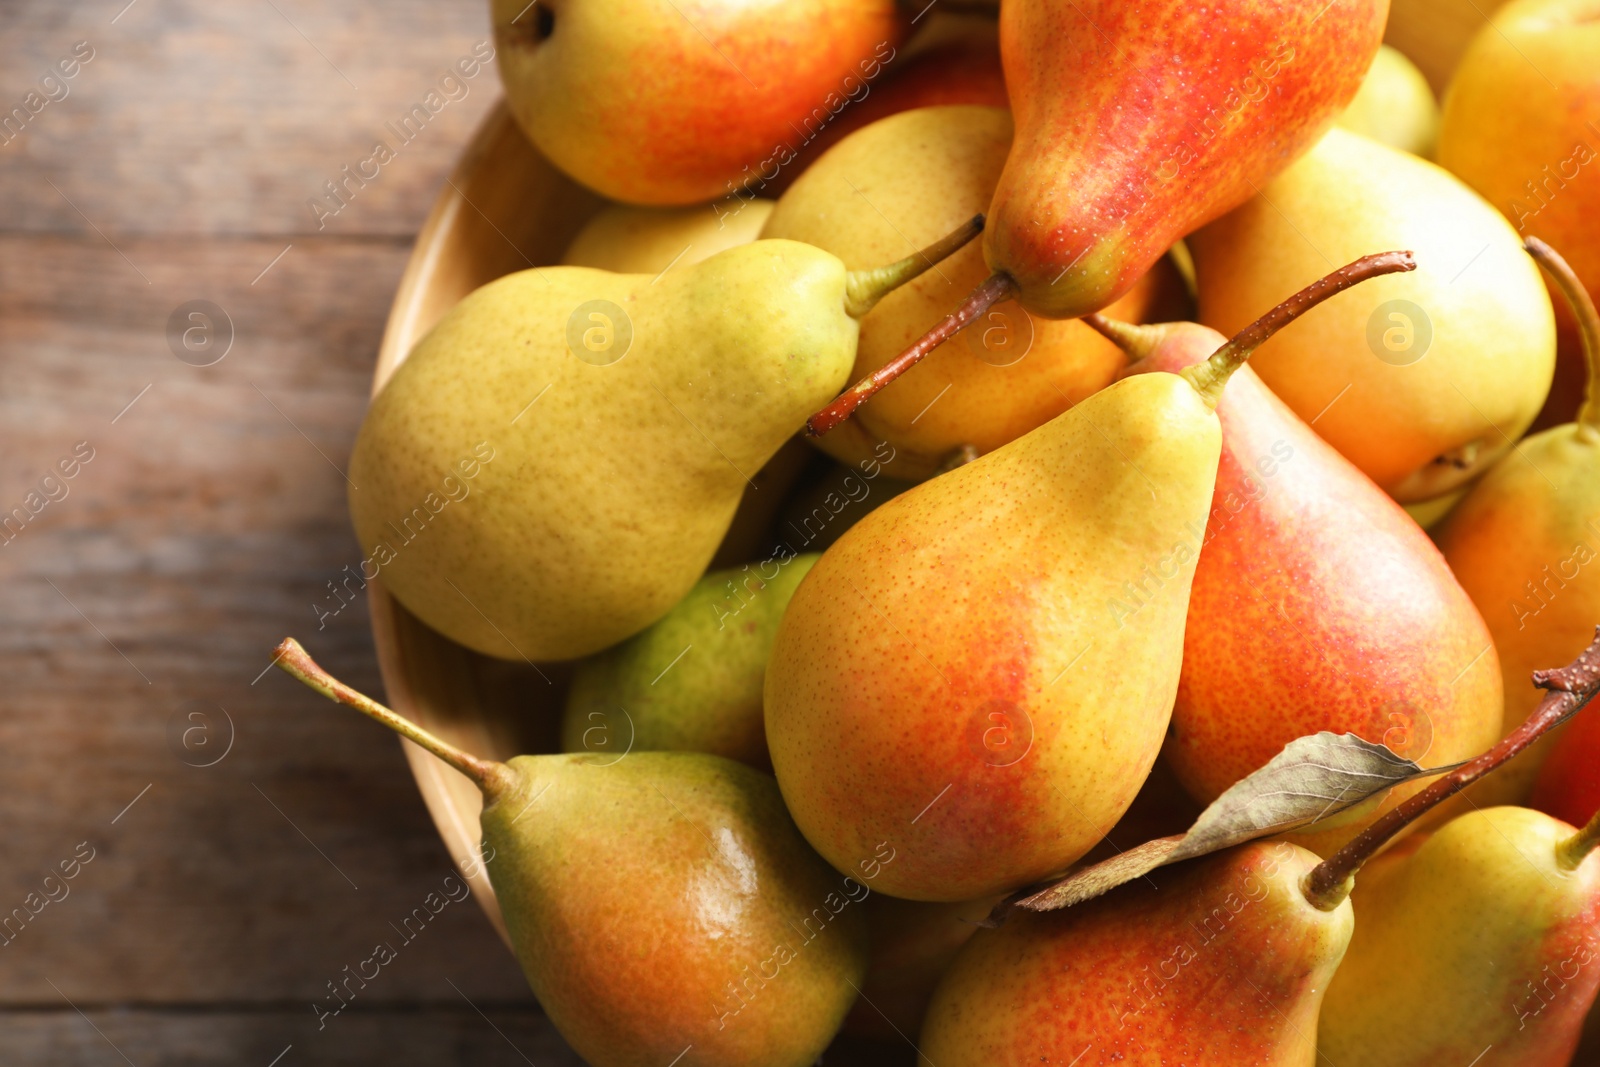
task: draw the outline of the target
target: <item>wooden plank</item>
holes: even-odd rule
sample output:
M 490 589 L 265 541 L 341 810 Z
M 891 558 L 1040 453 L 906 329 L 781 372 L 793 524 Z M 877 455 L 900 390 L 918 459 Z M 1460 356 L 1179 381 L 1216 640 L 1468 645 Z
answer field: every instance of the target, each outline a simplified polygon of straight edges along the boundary
M 494 65 L 475 65 L 474 49 L 492 52 L 487 4 L 397 0 L 376 4 L 277 0 L 222 4 L 191 0 L 123 0 L 67 5 L 38 1 L 7 5 L 5 34 L 0 35 L 0 106 L 7 115 L 33 92 L 38 112 L 0 148 L 5 174 L 0 229 L 95 234 L 91 223 L 109 234 L 385 234 L 408 237 L 415 232 L 460 147 L 500 91 Z M 365 186 L 351 183 L 349 205 L 320 229 L 306 202 L 369 158 L 380 140 L 396 154 Z M 428 118 L 408 142 L 392 130 L 416 103 Z M 87 42 L 72 79 L 60 78 L 57 62 L 73 63 L 76 43 Z M 445 80 L 462 59 L 477 75 Z
M 310 1013 L 281 1008 L 256 1012 L 89 1010 L 82 1015 L 63 1004 L 61 1010 L 9 1012 L 0 1017 L 0 1061 L 10 1064 L 48 1064 L 52 1067 L 101 1067 L 126 1061 L 141 1067 L 188 1067 L 202 1063 L 225 1063 L 251 1067 L 309 1067 L 373 1063 L 393 1067 L 432 1067 L 453 1062 L 481 1067 L 581 1067 L 582 1063 L 536 1009 L 479 1003 L 482 1013 L 445 988 L 455 1005 L 418 1008 L 405 1013 L 358 1011 L 353 1007 L 319 1031 Z
M 0 954 L 0 1002 L 39 1004 L 55 997 L 46 979 L 88 1003 L 309 1000 L 436 888 L 451 869 L 392 737 L 272 671 L 258 680 L 276 640 L 294 632 L 354 685 L 378 686 L 363 599 L 317 625 L 316 603 L 332 603 L 326 584 L 359 555 L 345 518 L 343 465 L 362 412 L 381 324 L 407 249 L 402 241 L 306 240 L 252 286 L 252 280 L 283 246 L 275 241 L 120 240 L 121 255 L 98 238 L 0 236 L 0 427 L 0 506 L 20 505 L 76 442 L 89 441 L 94 457 L 0 551 L 0 584 L 6 591 L 0 646 L 7 674 L 0 696 L 0 774 L 7 832 L 0 835 L 0 914 L 10 913 L 83 840 L 97 851 L 60 903 L 47 905 Z M 518 970 L 472 903 L 449 906 L 373 993 L 374 1001 L 442 1000 L 438 976 L 448 970 L 471 998 L 529 999 Z M 228 310 L 237 332 L 231 352 L 214 367 L 181 363 L 167 347 L 165 320 L 179 301 L 203 293 Z M 170 736 L 189 710 L 209 715 L 221 744 L 227 719 L 234 725 L 234 748 L 213 768 L 185 766 Z
M 101 1067 L 120 1062 L 119 1052 L 138 1067 L 189 1067 L 201 1063 L 225 1063 L 254 1067 L 346 1067 L 354 1063 L 382 1064 L 386 1067 L 436 1067 L 446 1063 L 477 1067 L 580 1067 L 583 1063 L 536 1008 L 480 1002 L 469 1005 L 457 996 L 453 1003 L 417 1007 L 407 1011 L 350 1009 L 321 1028 L 311 1014 L 275 1006 L 252 1012 L 187 1009 L 171 1011 L 97 1009 L 91 1006 L 82 1014 L 63 1004 L 59 1010 L 23 1010 L 0 1014 L 0 1061 L 9 1064 L 48 1064 L 52 1067 Z M 841 1040 L 821 1060 L 832 1067 L 912 1067 L 918 1060 L 910 1044 Z

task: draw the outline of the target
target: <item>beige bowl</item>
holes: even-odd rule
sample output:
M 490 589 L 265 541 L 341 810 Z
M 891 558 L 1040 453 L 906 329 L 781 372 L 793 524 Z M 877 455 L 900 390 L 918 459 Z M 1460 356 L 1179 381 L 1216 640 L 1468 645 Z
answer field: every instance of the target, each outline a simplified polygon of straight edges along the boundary
M 556 262 L 577 230 L 604 201 L 556 171 L 526 140 L 500 101 L 484 121 L 440 193 L 418 237 L 394 299 L 377 359 L 373 388 L 375 395 L 419 340 L 459 300 L 483 284 L 517 270 Z M 368 588 L 374 638 L 389 705 L 450 742 L 480 756 L 505 759 L 520 753 L 551 750 L 568 673 L 559 667 L 504 663 L 467 650 L 425 627 L 373 580 Z M 482 865 L 468 864 L 478 848 L 481 796 L 469 780 L 410 742 L 402 741 L 412 772 L 442 839 L 502 937 L 507 936 L 494 893 Z
M 377 359 L 373 388 L 375 395 L 417 342 L 453 304 L 481 285 L 516 270 L 557 263 L 576 231 L 606 202 L 561 174 L 536 151 L 515 125 L 502 101 L 489 114 L 441 191 L 419 235 L 395 297 Z M 556 751 L 570 664 L 509 663 L 475 653 L 435 633 L 406 610 L 375 581 L 369 583 L 372 628 L 389 706 L 472 754 L 504 760 L 518 754 Z M 502 937 L 507 936 L 494 893 L 482 866 L 471 863 L 480 839 L 481 798 L 473 783 L 409 741 L 401 741 L 414 776 L 442 839 Z M 748 493 L 712 566 L 734 565 L 754 559 L 773 516 L 812 453 L 804 445 L 792 441 L 752 481 L 765 492 Z

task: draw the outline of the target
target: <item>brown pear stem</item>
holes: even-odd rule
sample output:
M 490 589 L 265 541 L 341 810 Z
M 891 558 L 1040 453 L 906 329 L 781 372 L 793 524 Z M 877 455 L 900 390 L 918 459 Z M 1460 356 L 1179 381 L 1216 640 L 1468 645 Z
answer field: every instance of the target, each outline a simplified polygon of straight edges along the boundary
M 1567 261 L 1552 247 L 1536 237 L 1528 237 L 1524 244 L 1526 250 L 1552 278 L 1565 297 L 1577 320 L 1588 374 L 1584 400 L 1576 420 L 1579 426 L 1600 431 L 1600 315 L 1587 289 Z
M 354 708 L 422 747 L 473 781 L 489 802 L 509 791 L 515 783 L 513 772 L 504 764 L 479 758 L 464 752 L 381 704 L 342 683 L 319 666 L 296 640 L 291 637 L 283 640 L 276 649 L 274 663 L 301 682 L 338 703 Z
M 1018 286 L 1008 274 L 997 273 L 978 286 L 955 310 L 902 353 L 852 386 L 809 419 L 805 431 L 812 436 L 822 436 L 849 418 L 860 405 L 990 308 L 1015 294 Z
M 1584 827 L 1571 837 L 1557 845 L 1557 859 L 1560 866 L 1567 870 L 1576 870 L 1600 842 L 1600 812 L 1597 812 Z
M 1363 281 L 1387 274 L 1412 271 L 1416 268 L 1415 255 L 1409 251 L 1389 251 L 1362 257 L 1312 283 L 1275 307 L 1239 332 L 1205 361 L 1180 372 L 1214 410 L 1229 377 L 1247 360 L 1254 350 L 1284 327 L 1321 303 Z
M 1527 749 L 1545 734 L 1580 710 L 1600 691 L 1600 626 L 1593 643 L 1566 667 L 1532 672 L 1533 685 L 1550 690 L 1532 714 L 1518 727 L 1488 751 L 1449 772 L 1383 815 L 1307 875 L 1303 888 L 1309 903 L 1329 911 L 1347 896 L 1356 871 L 1397 834 L 1418 817 Z
M 1119 347 L 1133 361 L 1141 360 L 1153 353 L 1168 332 L 1164 325 L 1138 325 L 1109 318 L 1095 311 L 1082 317 L 1082 321 Z
M 888 293 L 914 279 L 966 245 L 984 229 L 985 217 L 981 212 L 946 236 L 925 248 L 897 262 L 871 269 L 848 272 L 846 279 L 845 310 L 853 318 L 861 319 Z

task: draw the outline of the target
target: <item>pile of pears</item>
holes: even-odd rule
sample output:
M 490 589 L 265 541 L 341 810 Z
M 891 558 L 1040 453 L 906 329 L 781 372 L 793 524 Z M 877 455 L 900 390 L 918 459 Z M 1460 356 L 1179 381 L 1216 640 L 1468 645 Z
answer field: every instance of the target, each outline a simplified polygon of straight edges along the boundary
M 431 751 L 481 788 L 488 872 L 532 990 L 573 1049 L 598 1067 L 805 1067 L 844 1030 L 887 1037 L 939 1067 L 1143 1064 L 1388 1067 L 1571 1063 L 1600 987 L 1600 712 L 1589 711 L 1412 824 L 1352 878 L 1324 875 L 1425 782 L 1413 781 L 1330 819 L 1173 865 L 1065 910 L 985 920 L 998 901 L 1151 839 L 1174 834 L 1299 737 L 1350 734 L 1425 768 L 1449 768 L 1494 748 L 1540 704 L 1532 674 L 1580 658 L 1600 621 L 1600 29 L 1593 0 L 1515 0 L 1481 19 L 1439 106 L 1427 78 L 1384 40 L 1389 0 L 989 0 L 953 12 L 897 0 L 493 0 L 499 66 L 512 115 L 553 165 L 611 202 L 578 229 L 564 258 L 487 283 L 442 317 L 373 400 L 350 458 L 351 518 L 388 594 L 441 636 L 490 658 L 568 667 L 561 752 L 478 759 L 329 677 L 291 640 L 279 665 Z

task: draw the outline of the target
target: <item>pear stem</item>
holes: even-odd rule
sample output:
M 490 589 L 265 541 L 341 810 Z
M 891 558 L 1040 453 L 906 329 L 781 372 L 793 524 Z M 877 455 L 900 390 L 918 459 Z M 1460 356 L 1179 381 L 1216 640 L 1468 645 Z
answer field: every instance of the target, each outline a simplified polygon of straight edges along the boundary
M 805 431 L 812 436 L 822 436 L 849 418 L 860 405 L 990 308 L 1015 294 L 1018 286 L 1008 274 L 997 273 L 978 286 L 955 310 L 902 353 L 851 387 L 810 418 Z
M 888 293 L 917 277 L 963 247 L 983 231 L 986 217 L 980 213 L 946 236 L 925 248 L 897 262 L 876 268 L 847 272 L 844 310 L 853 318 L 861 319 Z
M 1574 835 L 1559 844 L 1557 848 L 1557 859 L 1560 866 L 1567 870 L 1576 870 L 1600 842 L 1600 812 L 1597 812 L 1584 827 Z
M 1095 311 L 1082 317 L 1082 321 L 1119 347 L 1134 362 L 1144 359 L 1154 352 L 1168 332 L 1164 326 L 1138 325 L 1106 317 Z
M 1328 299 L 1363 281 L 1383 275 L 1414 270 L 1417 264 L 1411 251 L 1389 251 L 1362 257 L 1312 283 L 1275 307 L 1239 332 L 1204 362 L 1184 369 L 1181 374 L 1197 391 L 1209 406 L 1214 409 L 1229 378 L 1249 358 L 1253 351 L 1285 326 Z
M 291 637 L 283 640 L 276 648 L 274 663 L 301 682 L 338 703 L 354 708 L 422 747 L 473 781 L 480 789 L 488 802 L 510 791 L 515 783 L 513 772 L 504 764 L 479 758 L 464 752 L 388 708 L 339 681 L 318 665 L 295 639 Z
M 1383 815 L 1307 875 L 1303 888 L 1308 901 L 1322 910 L 1332 910 L 1348 896 L 1355 872 L 1397 834 L 1418 817 L 1527 749 L 1545 734 L 1581 709 L 1600 692 L 1600 626 L 1593 643 L 1566 667 L 1532 672 L 1533 685 L 1549 691 L 1531 716 L 1487 752 L 1448 772 Z M 1593 823 L 1578 836 L 1588 833 L 1600 834 L 1600 827 Z
M 1552 278 L 1565 297 L 1577 320 L 1588 374 L 1584 400 L 1576 419 L 1577 425 L 1592 431 L 1600 430 L 1600 316 L 1588 291 L 1571 266 L 1554 248 L 1536 237 L 1528 237 L 1523 245 L 1526 250 Z

